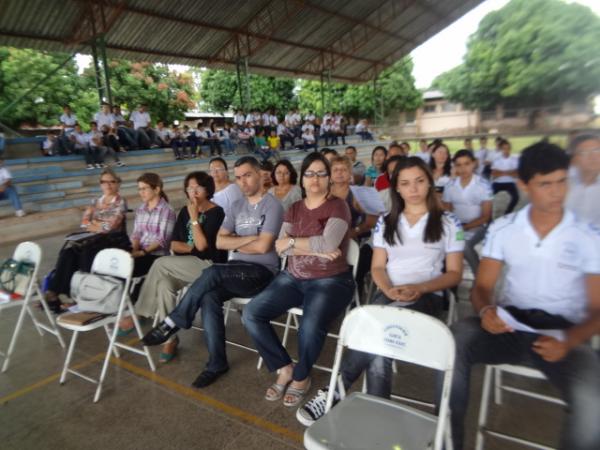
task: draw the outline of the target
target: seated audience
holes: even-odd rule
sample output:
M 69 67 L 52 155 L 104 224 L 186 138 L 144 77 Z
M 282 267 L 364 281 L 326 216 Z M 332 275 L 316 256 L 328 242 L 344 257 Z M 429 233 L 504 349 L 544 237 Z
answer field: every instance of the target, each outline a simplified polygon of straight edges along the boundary
M 570 145 L 571 154 L 572 160 L 569 181 L 569 191 L 566 202 L 566 207 L 576 214 L 579 219 L 590 223 L 599 228 L 600 228 L 600 134 L 597 133 L 591 134 L 576 135 Z
M 387 154 L 387 150 L 382 146 L 378 146 L 373 149 L 371 157 L 371 165 L 366 169 L 365 173 L 365 177 L 364 186 L 373 186 L 378 176 L 382 174 L 384 165 L 386 158 Z
M 301 182 L 305 198 L 292 205 L 285 215 L 279 236 L 275 244 L 278 254 L 287 257 L 287 268 L 279 273 L 267 288 L 254 297 L 245 308 L 242 320 L 270 372 L 279 371 L 276 380 L 266 391 L 265 399 L 269 401 L 283 400 L 285 406 L 292 407 L 299 404 L 310 388 L 310 372 L 320 354 L 329 326 L 346 308 L 351 301 L 355 285 L 346 258 L 350 213 L 345 201 L 329 195 L 331 174 L 329 164 L 320 153 L 313 152 L 304 159 L 301 169 Z M 293 307 L 303 307 L 303 315 L 298 334 L 298 362 L 293 364 L 288 352 L 282 345 L 270 322 Z
M 62 305 L 59 295 L 69 296 L 71 278 L 75 271 L 80 270 L 89 273 L 94 258 L 100 250 L 113 247 L 130 250 L 130 242 L 126 232 L 125 223 L 125 215 L 127 208 L 125 199 L 120 196 L 119 191 L 121 180 L 114 171 L 107 168 L 102 171 L 99 182 L 103 194 L 99 199 L 94 199 L 83 215 L 81 227 L 85 232 L 80 239 L 67 241 L 66 245 L 61 249 L 44 298 L 55 313 L 63 312 Z
M 519 161 L 519 157 L 511 155 L 511 145 L 508 140 L 501 139 L 498 143 L 501 153 L 493 161 L 491 165 L 491 173 L 493 181 L 492 186 L 494 195 L 502 191 L 507 192 L 510 196 L 510 202 L 504 214 L 508 214 L 512 212 L 516 206 L 519 200 L 519 195 L 515 180 Z
M 437 317 L 441 316 L 444 306 L 443 291 L 458 285 L 462 276 L 463 243 L 461 226 L 450 213 L 443 212 L 435 195 L 433 177 L 427 165 L 418 157 L 404 158 L 397 164 L 392 177 L 392 208 L 388 215 L 380 219 L 374 235 L 371 273 L 378 290 L 373 303 L 393 307 L 408 308 Z M 392 363 L 390 359 L 368 353 L 350 350 L 345 352 L 340 371 L 344 387 L 347 391 L 363 372 L 367 370 L 367 393 L 385 398 L 390 398 L 392 383 Z M 324 414 L 327 392 L 326 387 L 297 411 L 297 419 L 308 427 Z M 340 399 L 336 392 L 334 399 Z
M 348 146 L 345 150 L 345 156 L 349 158 L 352 164 L 352 173 L 353 177 L 352 184 L 359 185 L 363 185 L 365 180 L 365 176 L 366 168 L 363 162 L 357 160 L 357 151 L 356 147 L 352 146 Z
M 271 174 L 273 186 L 267 191 L 280 201 L 285 213 L 291 205 L 302 198 L 302 193 L 301 189 L 297 184 L 297 174 L 296 170 L 289 160 L 283 159 L 276 164 Z
M 8 168 L 4 166 L 4 161 L 2 156 L 0 153 L 0 200 L 9 200 L 15 210 L 15 214 L 18 218 L 27 215 L 23 209 L 19 196 L 15 187 L 12 183 L 12 175 Z
M 451 156 L 448 147 L 440 141 L 433 146 L 431 152 L 431 158 L 429 164 L 434 178 L 435 188 L 436 192 L 439 194 L 440 198 L 446 186 L 452 180 L 452 165 Z
M 199 278 L 203 271 L 214 263 L 225 263 L 227 258 L 227 253 L 216 248 L 216 237 L 225 215 L 223 209 L 211 201 L 214 191 L 214 181 L 206 172 L 192 172 L 186 176 L 184 183 L 184 191 L 188 201 L 177 216 L 170 246 L 173 256 L 162 256 L 154 261 L 141 289 L 135 308 L 137 314 L 151 318 L 158 314 L 159 320 L 163 320 L 176 307 L 177 292 Z M 160 362 L 167 363 L 175 356 L 178 340 L 175 335 L 165 343 L 160 354 Z M 122 323 L 121 328 L 128 328 L 126 323 Z
M 518 165 L 519 186 L 527 193 L 531 203 L 520 211 L 498 219 L 489 227 L 474 288 L 471 292 L 471 301 L 478 315 L 461 320 L 451 326 L 457 346 L 450 401 L 453 448 L 460 450 L 465 448 L 464 423 L 469 401 L 471 369 L 478 364 L 514 364 L 532 366 L 541 371 L 558 390 L 567 404 L 565 420 L 561 435 L 560 449 L 596 449 L 600 447 L 600 365 L 597 354 L 586 343 L 600 331 L 600 236 L 597 230 L 577 220 L 572 212 L 562 208 L 566 196 L 569 159 L 563 150 L 554 145 L 540 142 L 524 150 Z M 500 307 L 520 322 L 540 332 L 515 331 L 500 317 Z M 563 330 L 563 339 L 544 335 L 544 329 Z M 501 289 L 496 293 L 497 285 L 502 279 Z
M 457 176 L 446 187 L 441 198 L 445 208 L 453 212 L 460 221 L 464 232 L 465 242 L 464 257 L 475 276 L 479 263 L 479 257 L 475 247 L 484 238 L 487 227 L 492 218 L 492 210 L 493 194 L 488 181 L 474 173 L 476 168 L 477 161 L 471 150 L 460 150 L 452 157 Z
M 202 274 L 191 286 L 177 307 L 156 327 L 143 338 L 145 345 L 158 345 L 164 343 L 181 328 L 189 329 L 199 309 L 204 329 L 203 335 L 208 349 L 209 359 L 205 368 L 191 385 L 200 389 L 211 384 L 229 370 L 225 347 L 225 330 L 223 308 L 223 303 L 233 297 L 251 297 L 262 291 L 272 280 L 279 267 L 279 260 L 275 251 L 274 243 L 282 223 L 283 209 L 278 201 L 271 195 L 261 193 L 260 165 L 255 158 L 246 156 L 237 160 L 234 169 L 236 180 L 245 197 L 232 204 L 231 212 L 226 212 L 225 218 L 217 237 L 217 249 L 231 251 L 232 257 L 226 264 L 215 264 L 203 270 Z

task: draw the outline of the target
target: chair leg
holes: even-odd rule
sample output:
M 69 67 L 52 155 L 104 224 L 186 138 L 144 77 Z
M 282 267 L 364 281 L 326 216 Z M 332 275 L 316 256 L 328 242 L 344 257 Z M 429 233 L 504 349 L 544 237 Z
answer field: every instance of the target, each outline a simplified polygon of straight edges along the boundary
M 7 351 L 5 357 L 2 368 L 2 373 L 6 372 L 8 368 L 11 356 L 15 348 L 19 333 L 20 333 L 27 308 L 27 304 L 25 302 L 21 307 L 21 311 L 20 311 L 14 331 Z
M 59 383 L 62 385 L 66 381 L 66 377 L 67 373 L 72 357 L 76 343 L 79 331 L 74 331 L 71 338 L 68 349 L 64 364 Z
M 112 330 L 107 326 L 109 325 L 104 325 L 104 329 L 106 334 L 109 341 L 110 343 L 112 336 Z M 117 347 L 113 345 L 112 350 L 112 351 L 114 355 L 116 358 L 120 358 L 120 353 Z M 118 327 L 117 323 L 116 325 L 115 323 L 115 327 Z
M 495 404 L 500 405 L 502 404 L 502 395 L 503 397 L 502 388 L 502 374 L 500 369 L 495 368 L 493 369 L 494 373 L 494 400 Z
M 130 301 L 131 300 L 127 300 L 127 306 L 130 310 L 132 319 L 137 332 L 140 342 L 143 337 L 142 329 L 137 316 Z M 143 346 L 144 352 L 145 355 L 151 370 L 153 373 L 156 369 L 155 365 L 149 350 L 147 346 Z
M 42 336 L 44 335 L 43 331 L 39 325 L 38 322 L 35 317 L 28 304 L 27 306 L 24 305 L 31 320 L 32 321 L 35 328 L 40 336 Z
M 59 342 L 59 343 L 63 349 L 66 347 L 65 342 L 62 336 L 60 329 L 57 325 L 52 313 L 51 312 L 46 301 L 45 300 L 38 285 L 36 283 L 36 291 L 45 314 L 51 329 L 53 330 L 53 334 L 55 335 Z
M 486 366 L 485 370 L 481 401 L 479 413 L 478 422 L 476 441 L 476 450 L 483 450 L 484 444 L 484 430 L 487 423 L 487 419 L 489 410 L 489 405 L 492 376 L 496 370 L 490 366 Z

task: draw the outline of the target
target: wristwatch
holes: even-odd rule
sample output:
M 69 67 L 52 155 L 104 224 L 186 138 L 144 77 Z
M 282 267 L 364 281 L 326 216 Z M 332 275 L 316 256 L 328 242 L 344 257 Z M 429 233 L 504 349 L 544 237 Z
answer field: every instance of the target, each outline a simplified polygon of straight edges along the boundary
M 191 222 L 191 226 L 192 225 L 194 226 L 199 224 L 200 223 L 196 220 L 195 220 Z
M 295 243 L 295 239 L 294 238 L 290 238 L 288 244 L 288 249 L 290 249 L 294 248 Z

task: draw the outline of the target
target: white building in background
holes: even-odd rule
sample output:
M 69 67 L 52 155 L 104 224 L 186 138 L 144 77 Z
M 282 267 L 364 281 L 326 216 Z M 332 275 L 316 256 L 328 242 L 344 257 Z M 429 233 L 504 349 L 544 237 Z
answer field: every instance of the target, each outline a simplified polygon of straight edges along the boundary
M 536 108 L 505 109 L 502 105 L 498 105 L 495 109 L 487 111 L 473 110 L 466 109 L 462 104 L 451 102 L 445 98 L 443 92 L 435 90 L 430 90 L 423 93 L 424 104 L 417 111 L 401 113 L 399 118 L 400 132 L 403 136 L 441 136 L 464 135 L 479 133 L 488 133 L 492 130 L 497 130 L 503 133 L 535 130 L 541 132 L 567 130 L 592 126 L 594 119 L 594 106 L 591 101 L 586 104 L 580 104 L 567 102 L 558 105 Z

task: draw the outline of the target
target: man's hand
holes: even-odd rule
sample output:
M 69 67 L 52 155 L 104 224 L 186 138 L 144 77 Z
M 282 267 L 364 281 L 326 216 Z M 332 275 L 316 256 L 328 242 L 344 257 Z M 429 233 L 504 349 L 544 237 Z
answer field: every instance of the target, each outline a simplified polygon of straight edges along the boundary
M 420 285 L 414 284 L 409 284 L 405 285 L 401 285 L 396 288 L 400 290 L 400 296 L 399 300 L 406 302 L 413 302 L 419 299 L 424 292 Z
M 569 347 L 567 343 L 548 336 L 540 336 L 533 344 L 532 349 L 546 361 L 551 362 L 556 362 L 561 360 L 569 353 Z
M 275 242 L 275 247 L 277 254 L 281 255 L 283 253 L 287 250 L 289 249 L 289 243 L 290 239 L 289 237 L 286 237 L 278 239 Z
M 145 255 L 146 253 L 142 250 L 135 250 L 131 252 L 132 257 L 135 258 L 141 257 Z
M 481 319 L 481 324 L 482 328 L 492 334 L 500 334 L 508 332 L 513 332 L 514 330 L 508 326 L 506 324 L 497 314 L 495 306 L 485 310 Z
M 332 261 L 336 259 L 342 255 L 341 249 L 337 249 L 333 251 L 328 253 L 320 253 L 316 255 L 319 257 L 324 258 L 328 260 L 328 261 Z

